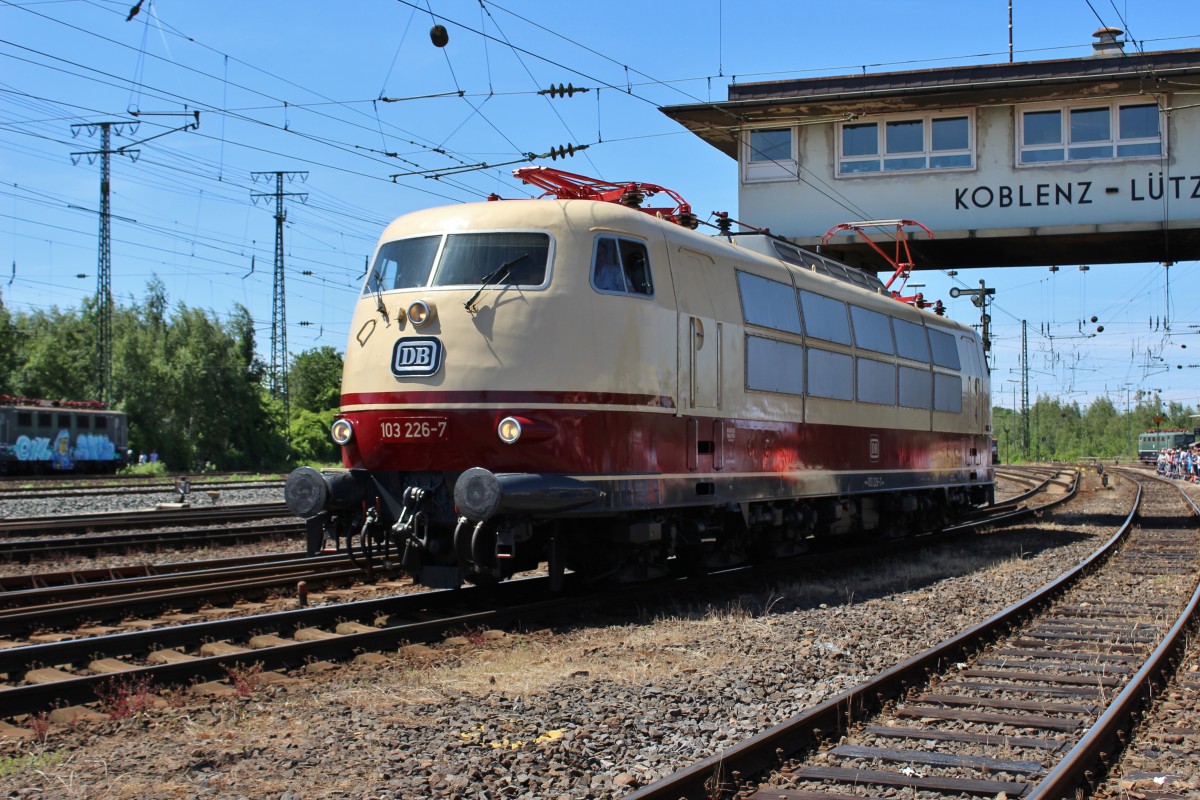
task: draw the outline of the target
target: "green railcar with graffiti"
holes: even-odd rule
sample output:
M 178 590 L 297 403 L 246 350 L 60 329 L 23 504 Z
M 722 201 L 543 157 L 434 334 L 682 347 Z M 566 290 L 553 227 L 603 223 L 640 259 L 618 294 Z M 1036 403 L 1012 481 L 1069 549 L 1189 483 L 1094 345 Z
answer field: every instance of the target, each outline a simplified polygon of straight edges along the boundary
M 114 473 L 129 462 L 127 419 L 125 413 L 109 409 L 97 401 L 51 400 L 0 395 L 0 474 L 97 473 Z

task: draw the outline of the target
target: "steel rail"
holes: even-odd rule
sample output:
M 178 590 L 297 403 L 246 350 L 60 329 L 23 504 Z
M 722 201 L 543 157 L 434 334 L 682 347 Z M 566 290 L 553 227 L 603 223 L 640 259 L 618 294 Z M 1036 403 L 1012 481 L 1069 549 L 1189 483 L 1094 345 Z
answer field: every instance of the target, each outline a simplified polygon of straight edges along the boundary
M 298 665 L 305 659 L 364 649 L 377 649 L 402 641 L 421 641 L 445 631 L 448 626 L 500 621 L 524 614 L 560 613 L 567 609 L 571 593 L 551 595 L 546 577 L 509 581 L 490 591 L 502 593 L 502 606 L 496 607 L 497 598 L 478 588 L 446 590 L 178 626 L 0 650 L 0 672 L 12 678 L 43 664 L 83 664 L 94 658 L 114 656 L 140 657 L 154 650 L 194 646 L 203 641 L 243 640 L 254 634 L 271 631 L 286 635 L 299 629 L 355 619 L 371 623 L 381 616 L 396 618 L 421 611 L 437 611 L 456 603 L 488 603 L 487 610 L 466 612 L 448 621 L 426 620 L 416 626 L 395 624 L 373 631 L 345 635 L 323 642 L 298 642 L 244 653 L 191 659 L 185 663 L 132 668 L 117 674 L 133 680 L 143 675 L 158 682 L 225 677 L 224 669 L 258 663 L 268 670 Z M 95 700 L 95 689 L 114 679 L 113 675 L 87 675 L 65 680 L 0 689 L 0 705 L 8 715 L 39 712 L 54 702 L 77 703 Z M 1024 509 L 954 527 L 953 532 L 976 529 L 1034 514 L 1038 509 Z M 626 591 L 626 595 L 660 593 L 674 586 L 689 585 L 692 579 L 676 578 L 657 584 L 643 585 Z M 699 580 L 736 579 L 761 567 L 750 565 L 715 572 Z M 923 547 L 952 533 L 950 529 L 907 541 L 909 546 Z M 877 542 L 867 552 L 879 556 Z M 1072 496 L 1065 495 L 1052 503 L 1063 503 Z M 575 585 L 568 574 L 568 589 Z
M 61 474 L 57 475 L 15 474 L 6 473 L 0 474 L 0 497 L 9 492 L 36 491 L 42 487 L 47 491 L 59 491 L 63 488 L 72 488 L 98 484 L 107 484 L 96 488 L 116 488 L 122 491 L 152 485 L 170 490 L 178 478 L 187 477 L 193 486 L 204 487 L 232 483 L 251 484 L 285 480 L 287 476 L 283 473 L 241 472 L 169 472 L 165 475 Z
M 924 684 L 929 674 L 962 660 L 985 642 L 995 640 L 1017 621 L 1044 607 L 1094 569 L 1112 554 L 1131 529 L 1142 495 L 1140 483 L 1133 507 L 1116 533 L 1086 559 L 1051 582 L 980 623 L 923 652 L 905 660 L 868 681 L 837 695 L 802 713 L 719 753 L 704 759 L 660 781 L 627 794 L 622 800 L 709 800 L 720 795 L 727 777 L 735 773 L 745 776 L 759 774 L 778 765 L 781 757 L 789 757 L 814 749 L 823 739 L 839 737 L 856 720 L 883 707 L 886 702 L 902 697 L 911 688 Z
M 196 562 L 195 569 L 175 569 L 159 574 L 146 574 L 142 573 L 46 586 L 29 586 L 0 593 L 0 616 L 8 609 L 77 601 L 123 594 L 183 587 L 217 580 L 267 576 L 275 572 L 319 569 L 334 564 L 343 565 L 349 563 L 348 555 L 342 554 L 307 557 L 302 554 L 271 554 L 271 557 L 232 559 L 221 562 Z M 277 555 L 287 555 L 291 558 L 281 558 Z
M 0 609 L 0 636 L 27 636 L 33 631 L 63 630 L 86 622 L 97 624 L 127 617 L 131 614 L 168 608 L 177 609 L 188 604 L 211 603 L 230 598 L 258 594 L 302 581 L 315 584 L 349 580 L 363 576 L 362 570 L 351 564 L 345 556 L 322 559 L 309 559 L 253 568 L 247 573 L 223 571 L 217 574 L 197 573 L 189 576 L 185 585 L 156 588 L 140 583 L 136 586 L 128 586 L 126 581 L 115 581 L 108 595 L 23 605 L 16 608 Z M 83 584 L 80 589 L 94 588 Z
M 561 611 L 564 598 L 550 593 L 548 578 L 538 577 L 507 583 L 488 592 L 475 587 L 429 592 L 126 633 L 109 636 L 0 650 L 0 673 L 19 676 L 43 664 L 76 664 L 104 657 L 143 656 L 156 650 L 198 646 L 201 642 L 243 639 L 265 632 L 287 635 L 308 627 L 333 626 L 348 620 L 363 620 L 367 624 L 386 616 L 390 624 L 373 630 L 308 641 L 299 641 L 227 655 L 197 657 L 185 662 L 140 666 L 112 674 L 85 675 L 47 683 L 34 683 L 0 689 L 0 708 L 7 717 L 42 711 L 60 704 L 77 704 L 96 700 L 98 691 L 113 681 L 146 679 L 161 684 L 227 677 L 228 670 L 258 665 L 267 670 L 296 667 L 312 660 L 334 658 L 358 651 L 379 650 L 406 642 L 427 641 L 455 627 L 507 621 L 528 614 Z M 437 619 L 411 619 L 427 613 L 438 613 Z
M 1051 800 L 1075 795 L 1077 789 L 1105 772 L 1105 759 L 1125 747 L 1121 737 L 1133 727 L 1137 717 L 1152 701 L 1154 689 L 1173 673 L 1170 662 L 1177 659 L 1200 620 L 1200 583 L 1199 581 L 1186 607 L 1163 639 L 1106 710 L 1062 761 L 1045 776 L 1026 796 L 1025 800 Z M 1200 506 L 1179 487 L 1155 474 L 1151 477 L 1174 487 L 1191 508 L 1193 517 L 1200 517 Z
M 30 517 L 0 519 L 0 537 L 48 531 L 60 533 L 202 524 L 216 524 L 237 520 L 254 520 L 278 517 L 295 517 L 294 513 L 283 502 L 277 503 L 181 509 L 151 509 L 129 512 L 107 512 L 81 515 Z
M 240 528 L 208 528 L 163 530 L 148 532 L 62 538 L 0 541 L 0 558 L 15 561 L 28 561 L 35 557 L 69 554 L 92 554 L 104 551 L 141 549 L 168 546 L 191 546 L 199 544 L 222 544 L 280 536 L 300 537 L 304 530 L 303 522 L 280 522 L 254 525 Z
M 181 588 L 146 591 L 97 599 L 75 601 L 0 611 L 0 636 L 26 636 L 33 631 L 50 631 L 79 626 L 84 622 L 98 624 L 127 617 L 131 614 L 170 608 L 190 602 L 213 602 L 234 597 L 254 595 L 297 581 L 326 582 L 351 579 L 362 575 L 362 571 L 356 567 L 334 570 L 314 568 L 308 571 L 297 571 L 263 577 L 235 579 Z
M 0 603 L 4 602 L 7 593 L 47 588 L 184 573 L 193 571 L 300 559 L 306 557 L 302 550 L 197 561 L 179 561 L 156 564 L 147 562 L 107 567 L 0 576 Z

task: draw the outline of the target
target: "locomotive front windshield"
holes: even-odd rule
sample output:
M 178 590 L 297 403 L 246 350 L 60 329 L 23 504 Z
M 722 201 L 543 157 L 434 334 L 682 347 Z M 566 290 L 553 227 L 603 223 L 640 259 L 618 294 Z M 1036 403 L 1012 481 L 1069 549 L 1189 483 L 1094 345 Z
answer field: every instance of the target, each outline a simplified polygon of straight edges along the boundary
M 363 288 L 363 295 L 428 286 L 477 286 L 486 282 L 496 285 L 540 286 L 545 282 L 550 251 L 550 239 L 547 234 L 528 232 L 453 234 L 410 238 L 384 243 Z M 503 265 L 508 265 L 502 272 L 496 273 Z

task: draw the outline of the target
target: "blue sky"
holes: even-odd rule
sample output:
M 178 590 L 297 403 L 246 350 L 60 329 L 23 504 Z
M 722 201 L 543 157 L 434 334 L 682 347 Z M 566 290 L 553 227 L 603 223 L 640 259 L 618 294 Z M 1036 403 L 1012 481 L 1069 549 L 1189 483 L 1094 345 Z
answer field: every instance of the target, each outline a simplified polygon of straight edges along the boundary
M 127 22 L 134 0 L 0 0 L 0 292 L 10 308 L 76 307 L 96 289 L 99 164 L 70 154 L 99 149 L 99 137 L 71 125 L 102 121 L 142 121 L 112 143 L 140 153 L 112 156 L 112 277 L 117 299 L 140 298 L 154 275 L 165 283 L 170 298 L 223 315 L 240 302 L 258 322 L 259 352 L 270 353 L 274 205 L 252 196 L 275 188 L 252 180 L 252 172 L 308 172 L 288 183 L 286 240 L 288 345 L 292 353 L 322 344 L 344 349 L 349 315 L 367 258 L 383 226 L 398 214 L 430 206 L 534 193 L 511 178 L 511 169 L 563 145 L 588 145 L 571 159 L 535 161 L 602 178 L 653 182 L 679 191 L 702 218 L 719 209 L 737 215 L 736 164 L 659 113 L 658 106 L 724 100 L 728 83 L 1008 61 L 1008 0 L 833 4 L 700 0 L 692 5 L 465 0 L 358 0 L 354 2 L 146 0 Z M 1195 305 L 1196 263 L 1040 268 L 916 274 L 927 296 L 945 301 L 953 318 L 977 323 L 978 311 L 964 298 L 950 300 L 949 287 L 994 286 L 994 387 L 996 404 L 1011 406 L 1019 377 L 1020 319 L 1029 320 L 1030 391 L 1086 403 L 1105 392 L 1123 408 L 1126 388 L 1160 390 L 1163 397 L 1196 406 L 1200 392 L 1200 316 Z M 1147 50 L 1200 47 L 1200 14 L 1193 0 L 1013 0 L 1015 60 L 1085 56 L 1100 25 L 1122 27 Z M 440 50 L 429 41 L 433 15 L 449 30 L 449 44 Z M 589 90 L 557 99 L 540 92 L 562 83 Z M 166 133 L 189 122 L 199 110 L 199 129 Z M 904 216 L 901 210 L 878 209 L 878 217 Z

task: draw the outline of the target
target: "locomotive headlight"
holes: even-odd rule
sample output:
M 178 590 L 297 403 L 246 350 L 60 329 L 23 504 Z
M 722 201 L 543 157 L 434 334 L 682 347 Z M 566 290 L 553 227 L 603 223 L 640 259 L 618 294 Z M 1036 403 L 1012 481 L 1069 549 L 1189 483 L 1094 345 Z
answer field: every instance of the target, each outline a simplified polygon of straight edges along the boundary
M 345 418 L 335 420 L 331 427 L 331 438 L 339 445 L 344 445 L 351 441 L 353 437 L 353 428 L 350 422 Z
M 519 440 L 523 431 L 521 423 L 515 417 L 507 417 L 500 422 L 497 429 L 498 434 L 502 441 L 508 444 L 512 444 Z
M 408 308 L 407 311 L 408 320 L 417 328 L 424 327 L 433 321 L 436 317 L 436 309 L 434 305 L 423 300 L 413 302 Z

